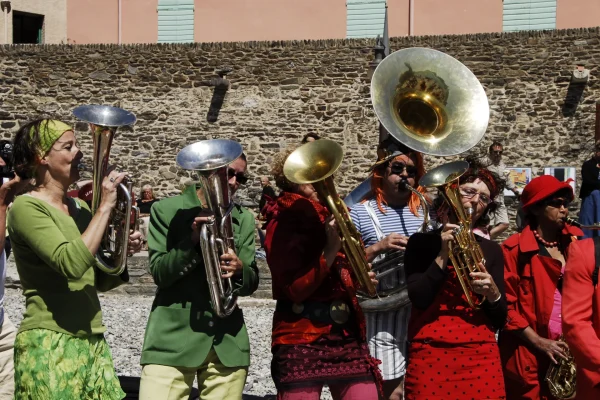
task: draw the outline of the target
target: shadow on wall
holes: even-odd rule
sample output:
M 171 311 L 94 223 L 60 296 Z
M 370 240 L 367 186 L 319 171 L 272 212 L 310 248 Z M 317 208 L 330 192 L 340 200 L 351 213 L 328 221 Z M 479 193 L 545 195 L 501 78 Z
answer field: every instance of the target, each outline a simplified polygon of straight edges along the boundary
M 583 96 L 583 93 L 586 87 L 586 83 L 570 82 L 565 99 L 562 109 L 562 115 L 565 117 L 572 117 L 576 112 L 579 104 Z

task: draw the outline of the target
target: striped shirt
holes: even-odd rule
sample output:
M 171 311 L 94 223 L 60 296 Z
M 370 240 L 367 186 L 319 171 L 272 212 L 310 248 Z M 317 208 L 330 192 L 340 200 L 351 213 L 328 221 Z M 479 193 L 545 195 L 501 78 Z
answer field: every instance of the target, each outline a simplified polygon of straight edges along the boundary
M 406 341 L 408 321 L 410 314 L 410 307 L 405 307 L 401 309 L 387 312 L 365 313 L 368 343 L 371 355 L 383 362 L 379 365 L 384 380 L 398 379 L 405 375 L 406 367 Z M 414 216 L 407 206 L 394 208 L 382 204 L 385 214 L 379 209 L 375 200 L 369 200 L 369 204 L 374 211 L 384 237 L 395 232 L 409 237 L 420 228 L 423 222 L 423 218 Z M 350 212 L 350 217 L 362 237 L 365 247 L 369 247 L 375 244 L 380 240 L 372 220 L 364 204 L 356 204 Z M 405 284 L 405 274 L 402 267 L 395 272 L 381 279 L 378 286 L 378 290 L 387 289 L 392 289 Z

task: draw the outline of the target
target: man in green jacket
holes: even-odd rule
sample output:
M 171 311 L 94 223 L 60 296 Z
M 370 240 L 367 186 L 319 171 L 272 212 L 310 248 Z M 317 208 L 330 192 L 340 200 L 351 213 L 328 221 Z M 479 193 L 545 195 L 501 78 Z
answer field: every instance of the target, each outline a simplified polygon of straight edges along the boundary
M 218 318 L 213 312 L 203 260 L 199 245 L 199 230 L 211 214 L 202 204 L 203 195 L 198 185 L 191 185 L 181 195 L 162 200 L 152 206 L 148 239 L 151 272 L 158 287 L 146 330 L 141 360 L 143 367 L 140 390 L 140 400 L 171 400 L 188 399 L 194 379 L 197 375 L 201 399 L 241 399 L 250 361 L 249 340 L 242 312 L 238 307 L 227 318 Z M 253 215 L 245 208 L 235 205 L 232 215 L 235 246 L 235 251 L 221 256 L 221 268 L 232 280 L 237 296 L 248 296 L 256 290 L 258 285 L 258 271 L 255 261 L 255 228 Z M 247 180 L 245 175 L 247 166 L 246 157 L 243 155 L 228 166 L 229 186 L 233 195 L 239 186 Z

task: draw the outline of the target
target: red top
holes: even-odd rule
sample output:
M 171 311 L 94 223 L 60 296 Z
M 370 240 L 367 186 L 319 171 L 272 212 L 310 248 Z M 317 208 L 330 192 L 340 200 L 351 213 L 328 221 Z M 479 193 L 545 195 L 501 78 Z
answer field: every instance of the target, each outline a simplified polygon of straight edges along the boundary
M 324 221 L 330 215 L 326 207 L 296 194 L 284 192 L 277 200 L 267 204 L 264 211 L 267 221 L 264 246 L 272 278 L 273 299 L 301 303 L 306 301 L 329 302 L 336 300 L 342 300 L 355 308 L 354 312 L 360 314 L 357 319 L 359 323 L 359 335 L 364 338 L 364 332 L 360 335 L 360 328 L 364 326 L 364 320 L 357 304 L 353 283 L 350 276 L 347 262 L 343 253 L 339 253 L 332 268 L 328 268 L 323 253 L 326 240 Z M 323 335 L 330 333 L 332 325 L 321 322 L 316 322 L 291 314 L 275 311 L 273 321 L 272 345 L 285 344 L 312 343 Z
M 593 287 L 592 276 L 596 263 L 600 261 L 595 259 L 593 238 L 571 243 L 566 266 L 563 287 L 563 333 L 577 364 L 577 400 L 600 399 L 600 291 L 599 286 Z
M 554 294 L 557 289 L 562 267 L 558 260 L 540 254 L 540 247 L 531 229 L 528 225 L 521 233 L 514 234 L 502 244 L 505 260 L 505 286 L 508 309 L 507 323 L 499 341 L 500 351 L 504 366 L 506 389 L 508 398 L 536 399 L 550 398 L 546 384 L 540 382 L 539 376 L 544 376 L 550 364 L 550 359 L 510 331 L 520 331 L 529 326 L 541 337 L 546 338 L 550 336 L 548 325 L 554 304 Z M 574 236 L 580 236 L 584 234 L 577 228 L 567 225 L 563 231 L 563 240 L 568 241 Z
M 503 297 L 496 303 L 483 302 L 480 310 L 475 310 L 470 307 L 452 264 L 444 271 L 432 260 L 438 252 L 442 244 L 438 234 L 415 234 L 410 238 L 405 255 L 405 263 L 407 271 L 409 297 L 412 303 L 411 316 L 408 329 L 408 341 L 413 342 L 431 343 L 443 346 L 488 343 L 496 344 L 494 332 L 503 326 L 506 318 L 506 305 Z M 476 237 L 486 260 L 486 267 L 497 284 L 499 291 L 503 295 L 503 261 L 501 249 L 495 242 Z

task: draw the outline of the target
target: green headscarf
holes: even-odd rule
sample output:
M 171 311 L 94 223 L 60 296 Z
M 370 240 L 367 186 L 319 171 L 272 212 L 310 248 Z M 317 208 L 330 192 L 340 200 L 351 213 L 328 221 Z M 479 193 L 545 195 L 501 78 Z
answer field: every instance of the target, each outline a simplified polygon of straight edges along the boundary
M 65 123 L 58 120 L 43 120 L 39 126 L 40 148 L 42 157 L 46 155 L 52 147 L 57 140 L 67 131 L 73 130 L 73 128 Z M 35 133 L 33 126 L 30 131 L 31 138 Z

